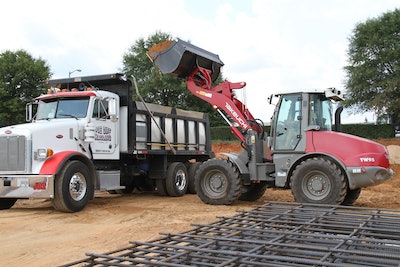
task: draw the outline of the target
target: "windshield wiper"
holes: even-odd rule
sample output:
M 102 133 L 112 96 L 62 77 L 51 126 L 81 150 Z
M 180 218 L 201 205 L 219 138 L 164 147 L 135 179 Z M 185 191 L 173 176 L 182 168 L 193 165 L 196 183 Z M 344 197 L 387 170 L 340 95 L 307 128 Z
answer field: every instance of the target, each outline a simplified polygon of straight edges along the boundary
M 58 116 L 60 116 L 74 118 L 77 120 L 79 119 L 79 118 L 71 114 L 67 114 L 59 113 L 61 114 L 57 114 L 57 118 L 63 118 Z

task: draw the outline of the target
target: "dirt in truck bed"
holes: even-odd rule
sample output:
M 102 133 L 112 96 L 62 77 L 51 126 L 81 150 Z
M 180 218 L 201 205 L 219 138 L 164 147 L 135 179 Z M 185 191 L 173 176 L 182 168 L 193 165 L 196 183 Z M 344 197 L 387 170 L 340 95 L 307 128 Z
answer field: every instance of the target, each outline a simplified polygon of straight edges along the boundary
M 101 253 L 124 247 L 131 241 L 146 241 L 155 239 L 160 237 L 159 232 L 166 232 L 177 233 L 193 228 L 192 224 L 206 224 L 218 220 L 217 216 L 233 216 L 237 210 L 248 210 L 267 201 L 274 201 L 293 202 L 290 190 L 268 189 L 263 197 L 255 202 L 245 202 L 239 201 L 230 206 L 214 206 L 205 204 L 195 195 L 190 194 L 177 198 L 160 196 L 154 193 L 144 192 L 135 192 L 130 195 L 111 195 L 107 193 L 98 193 L 96 197 L 83 211 L 76 213 L 64 213 L 54 210 L 49 200 L 19 200 L 12 209 L 0 211 L 0 258 L 3 266 L 55 266 L 72 262 L 84 258 L 86 253 Z M 390 165 L 395 173 L 393 179 L 374 187 L 364 189 L 354 206 L 400 210 L 400 163 Z M 241 148 L 239 143 L 214 143 L 213 148 L 214 152 L 239 152 Z M 390 147 L 391 157 L 400 157 L 400 138 L 377 141 Z

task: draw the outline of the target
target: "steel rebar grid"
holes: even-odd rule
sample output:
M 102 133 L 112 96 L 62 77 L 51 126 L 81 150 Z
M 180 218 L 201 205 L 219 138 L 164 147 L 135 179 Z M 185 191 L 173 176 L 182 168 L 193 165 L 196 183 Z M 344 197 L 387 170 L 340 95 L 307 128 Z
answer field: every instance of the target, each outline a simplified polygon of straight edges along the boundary
M 219 217 L 218 221 L 203 225 L 194 225 L 193 229 L 178 234 L 162 233 L 163 237 L 149 242 L 134 242 L 128 247 L 103 254 L 86 254 L 90 257 L 64 266 L 311 266 L 400 266 L 400 211 L 368 208 L 274 202 L 268 202 L 249 211 L 240 211 L 232 217 Z

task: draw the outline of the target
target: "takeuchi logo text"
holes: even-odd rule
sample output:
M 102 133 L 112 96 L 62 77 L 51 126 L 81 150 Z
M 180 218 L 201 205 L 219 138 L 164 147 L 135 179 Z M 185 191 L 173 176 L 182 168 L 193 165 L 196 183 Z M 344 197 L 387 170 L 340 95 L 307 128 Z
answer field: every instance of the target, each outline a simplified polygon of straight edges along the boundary
M 239 115 L 231 106 L 227 101 L 225 105 L 226 108 L 230 113 L 232 117 L 233 118 L 238 122 L 243 129 L 247 129 L 248 127 L 248 125 Z

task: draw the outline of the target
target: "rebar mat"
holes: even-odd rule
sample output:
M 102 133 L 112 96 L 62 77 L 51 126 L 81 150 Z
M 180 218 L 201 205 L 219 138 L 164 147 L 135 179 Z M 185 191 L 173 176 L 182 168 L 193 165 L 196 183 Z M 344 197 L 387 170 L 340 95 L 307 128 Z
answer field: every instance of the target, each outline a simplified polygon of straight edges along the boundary
M 63 266 L 400 266 L 400 210 L 394 210 L 338 206 L 275 202 L 268 202 L 249 211 L 239 211 L 233 217 L 219 217 L 218 221 L 203 225 L 193 225 L 194 229 L 177 234 L 163 233 L 161 238 L 146 242 L 131 242 L 128 247 L 102 254 L 87 253 L 87 258 Z

